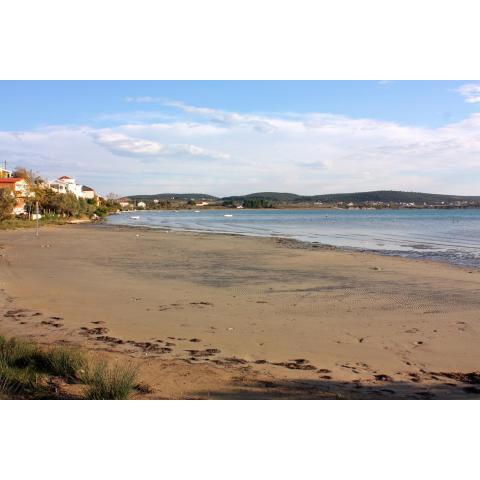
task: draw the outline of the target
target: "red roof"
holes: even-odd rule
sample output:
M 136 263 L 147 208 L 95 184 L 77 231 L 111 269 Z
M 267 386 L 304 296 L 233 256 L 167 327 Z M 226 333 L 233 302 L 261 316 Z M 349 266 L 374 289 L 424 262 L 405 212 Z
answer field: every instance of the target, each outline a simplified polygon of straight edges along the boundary
M 22 178 L 0 178 L 0 183 L 17 183 L 19 181 L 24 181 L 24 179 Z
M 62 176 L 58 178 L 60 179 L 59 180 L 69 179 L 73 179 L 71 177 L 67 176 Z

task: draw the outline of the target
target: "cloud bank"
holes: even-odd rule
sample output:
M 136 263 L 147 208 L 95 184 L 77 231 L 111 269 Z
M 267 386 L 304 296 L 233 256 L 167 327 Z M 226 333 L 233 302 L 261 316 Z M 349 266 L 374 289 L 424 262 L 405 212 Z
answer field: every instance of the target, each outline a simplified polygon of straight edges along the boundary
M 23 132 L 0 132 L 0 159 L 6 159 L 10 166 L 23 165 L 36 170 L 50 178 L 65 174 L 73 176 L 105 193 L 113 191 L 119 194 L 154 193 L 165 191 L 201 191 L 218 195 L 238 194 L 256 191 L 289 191 L 302 194 L 310 194 L 381 189 L 394 189 L 463 194 L 480 194 L 480 112 L 461 121 L 438 128 L 430 128 L 324 113 L 297 114 L 293 112 L 275 115 L 255 112 L 234 112 L 149 97 L 128 97 L 128 103 L 151 103 L 159 111 L 135 112 L 117 118 L 118 124 L 100 128 L 91 125 L 75 126 L 51 126 Z M 468 84 L 462 91 L 466 101 L 475 102 L 480 93 Z

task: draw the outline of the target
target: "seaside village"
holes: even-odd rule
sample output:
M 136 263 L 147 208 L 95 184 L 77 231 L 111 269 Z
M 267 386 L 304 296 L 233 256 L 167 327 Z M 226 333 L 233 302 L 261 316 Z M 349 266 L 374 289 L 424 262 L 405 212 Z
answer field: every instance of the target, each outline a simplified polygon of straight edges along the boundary
M 36 194 L 34 190 L 46 192 L 48 191 L 60 194 L 73 194 L 78 199 L 82 199 L 90 204 L 98 207 L 102 201 L 102 197 L 98 196 L 94 189 L 85 185 L 78 184 L 74 178 L 65 175 L 51 181 L 45 181 L 37 178 L 33 189 L 32 182 L 16 174 L 19 172 L 8 170 L 5 168 L 0 167 L 0 191 L 8 191 L 13 200 L 11 203 L 11 216 L 29 216 L 29 218 L 36 218 L 35 212 L 30 208 L 35 202 Z

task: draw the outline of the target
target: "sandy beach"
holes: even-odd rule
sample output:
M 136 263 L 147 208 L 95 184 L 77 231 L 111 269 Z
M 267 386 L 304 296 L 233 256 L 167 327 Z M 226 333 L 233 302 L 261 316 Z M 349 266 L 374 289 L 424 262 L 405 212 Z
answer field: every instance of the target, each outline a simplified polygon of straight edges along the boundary
M 3 334 L 32 338 L 44 343 L 61 342 L 81 345 L 100 354 L 129 359 L 139 365 L 142 379 L 154 390 L 144 398 L 480 398 L 479 376 L 466 374 L 477 371 L 480 364 L 480 271 L 445 264 L 331 249 L 280 239 L 128 228 L 97 225 L 68 225 L 42 228 L 37 239 L 31 229 L 0 232 L 0 330 Z

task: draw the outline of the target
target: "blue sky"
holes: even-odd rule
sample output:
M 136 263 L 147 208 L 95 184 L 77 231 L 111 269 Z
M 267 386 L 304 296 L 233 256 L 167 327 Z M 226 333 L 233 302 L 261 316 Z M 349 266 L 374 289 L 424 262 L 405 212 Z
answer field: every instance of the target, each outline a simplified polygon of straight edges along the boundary
M 0 159 L 11 166 L 24 165 L 50 178 L 67 173 L 105 193 L 113 191 L 119 194 L 156 193 L 167 191 L 202 191 L 219 195 L 238 194 L 264 190 L 289 191 L 308 194 L 377 189 L 396 189 L 480 195 L 480 81 L 326 81 L 194 82 L 148 81 L 8 82 L 3 80 L 0 84 Z

